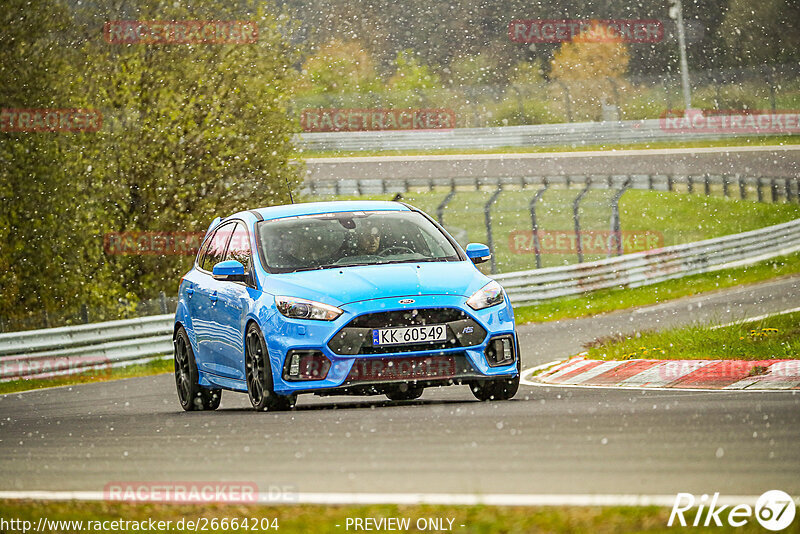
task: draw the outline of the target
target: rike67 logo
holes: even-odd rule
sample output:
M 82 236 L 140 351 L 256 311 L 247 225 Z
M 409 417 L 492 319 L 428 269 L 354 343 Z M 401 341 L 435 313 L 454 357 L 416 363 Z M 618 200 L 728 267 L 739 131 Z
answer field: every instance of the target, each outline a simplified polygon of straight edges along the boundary
M 694 495 L 687 493 L 678 493 L 671 511 L 667 525 L 671 527 L 676 526 L 710 527 L 727 525 L 735 527 L 741 527 L 748 523 L 754 516 L 758 523 L 764 528 L 771 531 L 779 531 L 788 527 L 794 519 L 796 511 L 796 506 L 791 496 L 780 490 L 770 490 L 761 495 L 756 501 L 754 508 L 747 504 L 735 502 L 735 498 L 720 499 L 719 493 L 715 493 L 709 501 L 709 495 L 703 495 L 697 500 Z

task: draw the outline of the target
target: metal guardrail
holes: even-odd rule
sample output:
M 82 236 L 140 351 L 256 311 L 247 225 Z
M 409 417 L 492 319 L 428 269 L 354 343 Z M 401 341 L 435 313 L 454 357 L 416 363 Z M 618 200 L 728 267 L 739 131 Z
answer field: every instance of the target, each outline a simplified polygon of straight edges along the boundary
M 513 304 L 532 303 L 561 296 L 574 295 L 599 289 L 621 287 L 637 287 L 694 274 L 748 264 L 800 250 L 800 218 L 793 221 L 753 231 L 649 251 L 629 254 L 587 263 L 502 274 L 493 276 L 504 286 Z M 40 330 L 0 334 L 0 381 L 28 378 L 39 378 L 94 369 L 103 369 L 164 356 L 172 351 L 173 314 L 142 318 Z
M 767 128 L 762 131 L 757 127 L 747 134 L 733 131 L 711 131 L 700 127 L 693 131 L 682 131 L 665 127 L 661 119 L 642 120 L 593 122 L 474 128 L 459 128 L 448 130 L 415 130 L 320 132 L 298 134 L 295 138 L 296 146 L 305 150 L 328 151 L 338 150 L 349 151 L 416 150 L 456 149 L 567 145 L 584 146 L 611 143 L 635 143 L 661 141 L 715 140 L 745 135 L 776 135 L 774 129 Z M 787 130 L 780 135 L 797 133 Z
M 528 304 L 563 296 L 575 295 L 600 289 L 634 287 L 649 285 L 672 279 L 749 264 L 800 250 L 800 218 L 793 221 L 761 229 L 688 244 L 677 245 L 649 251 L 638 252 L 586 263 L 495 275 L 494 279 L 502 284 L 513 304 Z
M 173 330 L 174 315 L 168 314 L 148 317 L 64 327 L 0 334 L 0 382 L 21 378 L 41 378 L 77 372 L 90 369 L 106 370 L 111 367 L 167 354 L 172 351 L 171 335 Z

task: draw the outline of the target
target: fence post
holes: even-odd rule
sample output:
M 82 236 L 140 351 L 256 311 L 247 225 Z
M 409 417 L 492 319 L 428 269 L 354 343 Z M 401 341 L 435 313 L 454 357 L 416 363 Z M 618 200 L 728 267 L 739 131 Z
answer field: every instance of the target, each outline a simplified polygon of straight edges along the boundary
M 726 175 L 721 175 L 722 183 L 722 187 L 723 195 L 725 198 L 729 198 L 729 185 L 728 176 Z
M 773 78 L 773 72 L 767 75 L 767 80 L 770 92 L 770 104 L 772 112 L 776 112 L 776 91 Z
M 736 176 L 737 178 L 739 190 L 740 199 L 742 200 L 746 200 L 746 186 L 743 175 L 737 174 Z
M 515 85 L 510 85 L 509 88 L 515 92 L 517 97 L 517 103 L 518 111 L 517 111 L 519 118 L 520 124 L 527 124 L 527 118 L 525 115 L 523 100 L 520 90 Z
M 704 192 L 705 196 L 709 196 L 710 194 L 710 178 L 709 174 L 706 173 L 704 176 Z
M 160 306 L 162 314 L 166 314 L 169 313 L 166 296 L 163 290 L 159 294 L 159 296 Z
M 567 117 L 567 122 L 573 122 L 572 118 L 571 101 L 568 87 L 563 81 L 559 80 L 553 80 L 557 83 L 564 89 L 565 109 Z
M 608 257 L 612 256 L 615 251 L 617 256 L 624 254 L 623 251 L 621 236 L 621 225 L 619 209 L 619 202 L 623 194 L 631 185 L 631 178 L 628 177 L 621 188 L 617 191 L 612 199 L 611 204 L 612 213 L 611 220 L 611 229 L 613 241 L 613 248 L 615 249 L 612 253 L 612 246 L 609 247 Z
M 674 179 L 673 175 L 667 175 L 667 191 L 672 192 L 674 188 Z
M 786 204 L 791 202 L 791 189 L 790 178 L 786 177 L 788 178 L 784 178 L 784 188 L 785 200 Z
M 580 232 L 579 209 L 579 203 L 588 191 L 591 184 L 591 177 L 586 176 L 586 185 L 576 197 L 573 202 L 573 209 L 574 229 L 576 237 L 576 249 L 577 251 L 578 263 L 583 263 L 582 241 Z
M 668 117 L 672 112 L 672 101 L 667 77 L 662 79 L 665 92 L 666 106 L 666 111 Z
M 692 176 L 693 175 L 687 175 L 687 193 L 691 195 L 694 191 L 694 180 Z
M 531 219 L 536 265 L 537 269 L 541 268 L 541 250 L 538 229 L 538 222 L 535 209 L 537 203 L 549 187 L 549 180 L 544 176 L 543 183 L 543 187 L 538 190 L 532 198 L 529 204 L 529 208 Z
M 487 202 L 484 207 L 485 222 L 487 230 L 487 244 L 489 248 L 491 256 L 490 257 L 491 271 L 492 275 L 497 273 L 497 267 L 491 219 L 491 205 L 495 202 L 502 191 L 502 184 L 498 184 L 497 188 Z
M 619 93 L 617 85 L 613 78 L 609 76 L 607 79 L 611 86 L 614 99 L 614 103 L 617 108 L 617 113 L 619 114 L 620 106 Z M 618 119 L 619 121 L 619 115 Z
M 81 306 L 81 320 L 83 324 L 88 324 L 89 322 L 89 314 L 88 307 L 84 302 Z
M 763 202 L 763 194 L 762 187 L 763 183 L 761 177 L 757 177 L 756 180 L 757 200 L 759 203 Z
M 443 221 L 443 217 L 444 211 L 447 206 L 454 196 L 455 196 L 456 192 L 455 180 L 453 179 L 451 182 L 451 190 L 442 201 L 437 208 L 437 220 L 440 225 L 444 225 Z

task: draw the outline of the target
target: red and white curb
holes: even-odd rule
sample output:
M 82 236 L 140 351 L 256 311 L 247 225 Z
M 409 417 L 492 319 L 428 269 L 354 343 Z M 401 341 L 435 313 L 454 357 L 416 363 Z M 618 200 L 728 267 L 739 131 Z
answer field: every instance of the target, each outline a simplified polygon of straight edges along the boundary
M 552 362 L 524 372 L 522 382 L 529 385 L 540 385 L 639 388 L 667 388 L 697 390 L 800 390 L 800 360 L 768 360 L 754 361 L 732 360 L 660 360 L 640 359 L 616 361 L 591 360 L 578 355 L 564 362 Z M 547 370 L 532 378 L 532 373 L 542 369 Z

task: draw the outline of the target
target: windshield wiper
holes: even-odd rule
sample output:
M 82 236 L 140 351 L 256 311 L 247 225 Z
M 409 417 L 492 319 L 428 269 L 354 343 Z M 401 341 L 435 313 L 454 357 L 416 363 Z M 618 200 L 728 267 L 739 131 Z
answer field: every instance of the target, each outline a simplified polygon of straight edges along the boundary
M 447 261 L 442 258 L 423 258 L 421 259 L 417 259 L 395 260 L 391 260 L 384 263 L 390 264 L 409 263 L 413 263 L 432 262 Z
M 427 262 L 434 262 L 447 261 L 447 258 L 422 258 L 420 259 L 391 260 L 372 262 L 344 263 L 323 264 L 315 266 L 301 268 L 290 271 L 286 271 L 291 273 L 327 269 L 343 268 L 361 266 L 384 265 L 393 264 Z

